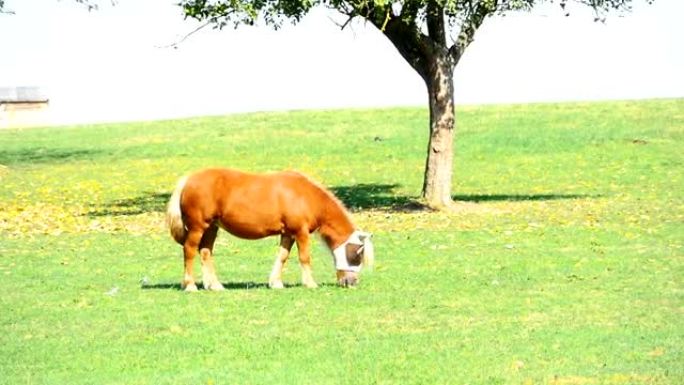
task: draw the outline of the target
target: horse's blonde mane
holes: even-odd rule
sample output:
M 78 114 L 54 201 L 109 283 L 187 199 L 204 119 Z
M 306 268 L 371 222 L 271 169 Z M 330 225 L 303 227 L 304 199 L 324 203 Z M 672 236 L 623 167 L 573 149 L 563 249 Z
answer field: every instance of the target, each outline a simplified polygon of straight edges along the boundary
M 303 173 L 295 170 L 289 172 L 291 172 L 300 176 L 306 179 L 307 181 L 327 195 L 328 198 L 338 206 L 345 217 L 352 225 L 355 229 L 356 227 L 352 219 L 348 209 L 342 201 L 337 197 L 326 187 L 320 183 Z

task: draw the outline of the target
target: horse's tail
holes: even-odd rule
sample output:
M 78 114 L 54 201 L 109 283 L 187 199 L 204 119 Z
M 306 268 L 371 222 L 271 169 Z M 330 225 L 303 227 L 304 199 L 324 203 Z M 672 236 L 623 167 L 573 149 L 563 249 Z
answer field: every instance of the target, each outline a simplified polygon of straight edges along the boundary
M 183 221 L 180 203 L 182 192 L 185 186 L 187 179 L 187 175 L 178 181 L 175 189 L 172 194 L 168 204 L 167 210 L 166 221 L 171 234 L 175 241 L 182 245 L 184 244 L 187 234 L 187 230 Z

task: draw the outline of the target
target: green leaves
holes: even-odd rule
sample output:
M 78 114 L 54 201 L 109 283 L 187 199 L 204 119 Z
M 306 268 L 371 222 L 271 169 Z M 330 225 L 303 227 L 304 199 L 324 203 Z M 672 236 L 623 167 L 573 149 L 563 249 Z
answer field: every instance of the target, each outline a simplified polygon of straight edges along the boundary
M 425 22 L 426 10 L 429 4 L 435 5 L 449 21 L 449 28 L 457 30 L 472 22 L 473 18 L 478 19 L 497 13 L 501 14 L 512 11 L 528 11 L 537 5 L 548 2 L 558 4 L 561 11 L 567 13 L 572 6 L 587 6 L 592 8 L 603 20 L 609 11 L 630 11 L 633 0 L 452 0 L 405 0 L 401 1 L 381 0 L 183 0 L 179 3 L 187 17 L 210 23 L 219 29 L 229 25 L 237 28 L 240 24 L 251 25 L 261 21 L 278 29 L 284 21 L 298 22 L 315 6 L 324 5 L 350 17 L 360 17 L 368 19 L 381 29 L 386 24 L 385 15 L 402 18 L 418 27 Z M 88 1 L 81 1 L 90 6 L 94 5 Z M 392 10 L 402 9 L 399 14 Z M 651 4 L 654 0 L 643 0 Z
M 292 1 L 270 0 L 184 0 L 179 3 L 186 16 L 203 22 L 207 22 L 219 29 L 229 26 L 237 27 L 241 25 L 253 25 L 261 21 L 278 29 L 284 21 L 289 20 L 296 24 L 313 6 L 318 4 L 319 0 L 302 0 Z

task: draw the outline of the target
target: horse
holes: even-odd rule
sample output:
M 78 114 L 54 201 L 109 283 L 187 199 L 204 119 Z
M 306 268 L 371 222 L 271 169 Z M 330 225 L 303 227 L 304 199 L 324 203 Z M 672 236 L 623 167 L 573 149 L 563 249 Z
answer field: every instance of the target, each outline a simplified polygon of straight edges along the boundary
M 349 287 L 357 285 L 362 265 L 372 266 L 374 258 L 374 249 L 370 233 L 357 229 L 344 205 L 330 191 L 303 174 L 294 171 L 254 174 L 232 169 L 210 168 L 180 178 L 170 198 L 167 209 L 166 221 L 173 239 L 183 247 L 184 273 L 180 287 L 186 291 L 198 291 L 193 275 L 193 260 L 199 250 L 202 273 L 202 283 L 205 289 L 217 291 L 224 289 L 216 274 L 213 259 L 213 246 L 220 227 L 236 237 L 251 240 L 280 235 L 280 245 L 267 283 L 271 289 L 280 289 L 284 287 L 281 276 L 294 242 L 297 245 L 302 283 L 307 288 L 317 288 L 311 269 L 310 237 L 316 230 L 332 253 L 335 266 L 337 282 L 340 286 Z

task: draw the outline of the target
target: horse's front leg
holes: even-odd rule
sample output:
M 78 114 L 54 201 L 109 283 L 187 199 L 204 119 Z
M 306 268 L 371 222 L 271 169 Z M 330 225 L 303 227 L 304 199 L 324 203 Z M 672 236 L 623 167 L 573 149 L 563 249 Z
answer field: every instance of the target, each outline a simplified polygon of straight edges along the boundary
M 275 289 L 282 289 L 284 286 L 282 280 L 282 274 L 283 268 L 286 263 L 290 253 L 294 240 L 291 236 L 283 234 L 281 236 L 279 249 L 271 272 L 269 278 L 269 287 Z
M 212 224 L 204 233 L 204 234 L 199 245 L 201 260 L 202 271 L 203 287 L 207 290 L 219 291 L 224 289 L 223 285 L 220 282 L 216 274 L 213 258 L 213 247 L 218 231 L 218 227 Z
M 299 257 L 300 266 L 302 271 L 302 282 L 305 287 L 310 288 L 317 288 L 318 286 L 313 278 L 311 265 L 310 244 L 310 239 L 308 231 L 298 233 L 295 239 L 296 239 Z

